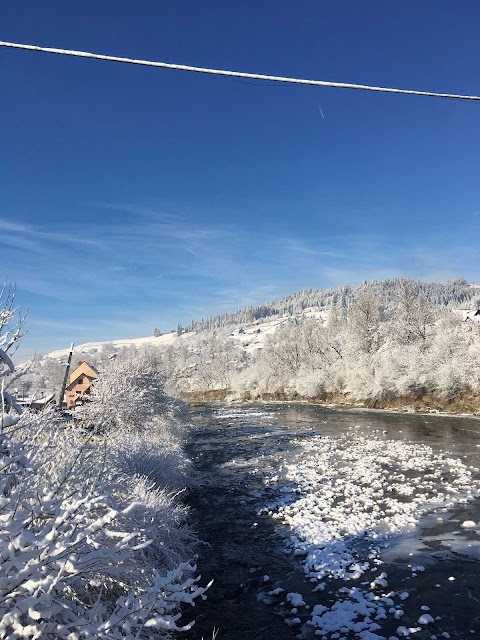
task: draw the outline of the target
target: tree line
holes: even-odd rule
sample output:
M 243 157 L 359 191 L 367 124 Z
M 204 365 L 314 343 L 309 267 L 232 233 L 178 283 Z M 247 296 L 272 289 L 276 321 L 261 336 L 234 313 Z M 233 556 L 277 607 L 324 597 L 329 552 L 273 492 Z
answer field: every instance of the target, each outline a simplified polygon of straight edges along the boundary
M 478 307 L 478 291 L 461 281 L 453 281 L 446 285 L 432 286 L 404 279 L 382 283 L 365 283 L 350 291 L 347 299 L 341 298 L 331 304 L 325 321 L 319 318 L 295 315 L 282 324 L 272 335 L 266 336 L 261 349 L 249 353 L 239 347 L 225 329 L 200 332 L 189 343 L 175 344 L 162 351 L 160 358 L 169 383 L 176 392 L 205 391 L 224 388 L 233 397 L 255 399 L 275 396 L 327 399 L 334 397 L 376 405 L 400 398 L 410 401 L 426 398 L 434 398 L 443 403 L 450 403 L 467 394 L 480 394 L 480 324 L 473 321 L 464 322 L 455 309 L 458 300 L 465 301 L 468 287 L 468 305 Z

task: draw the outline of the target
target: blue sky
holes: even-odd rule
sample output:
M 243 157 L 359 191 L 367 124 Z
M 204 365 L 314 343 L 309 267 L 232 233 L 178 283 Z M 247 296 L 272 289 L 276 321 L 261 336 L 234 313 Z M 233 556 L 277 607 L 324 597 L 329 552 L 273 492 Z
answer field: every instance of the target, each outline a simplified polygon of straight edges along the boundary
M 91 340 L 143 336 L 203 316 L 274 298 L 301 288 L 330 286 L 392 276 L 443 279 L 460 276 L 480 283 L 478 241 L 480 226 L 480 104 L 329 89 L 284 86 L 0 49 L 2 77 L 0 168 L 0 245 L 3 273 L 17 285 L 19 303 L 29 308 L 29 332 L 21 346 L 24 354 Z M 432 0 L 399 2 L 344 0 L 296 2 L 277 0 L 230 2 L 94 1 L 27 0 L 2 4 L 0 39 L 162 61 L 281 75 L 472 94 L 480 94 L 479 2 Z

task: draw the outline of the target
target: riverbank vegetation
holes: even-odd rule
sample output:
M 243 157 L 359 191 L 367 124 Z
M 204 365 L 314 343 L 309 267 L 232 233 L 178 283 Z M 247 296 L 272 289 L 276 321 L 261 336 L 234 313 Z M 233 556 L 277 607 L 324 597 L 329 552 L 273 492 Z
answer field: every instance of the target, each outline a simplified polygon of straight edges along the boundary
M 274 399 L 282 400 L 301 399 L 382 407 L 409 406 L 462 411 L 475 411 L 479 410 L 480 382 L 480 323 L 470 319 L 466 321 L 447 295 L 442 299 L 437 288 L 434 300 L 420 284 L 407 280 L 397 280 L 394 287 L 380 288 L 377 283 L 360 286 L 346 298 L 335 300 L 322 317 L 298 314 L 290 316 L 272 333 L 266 336 L 260 349 L 243 353 L 230 339 L 228 330 L 219 329 L 200 333 L 192 340 L 190 349 L 183 343 L 161 352 L 162 366 L 173 389 L 190 397 L 210 397 L 224 393 L 223 397 L 245 400 Z M 477 308 L 479 300 L 472 297 L 468 302 L 469 307 Z

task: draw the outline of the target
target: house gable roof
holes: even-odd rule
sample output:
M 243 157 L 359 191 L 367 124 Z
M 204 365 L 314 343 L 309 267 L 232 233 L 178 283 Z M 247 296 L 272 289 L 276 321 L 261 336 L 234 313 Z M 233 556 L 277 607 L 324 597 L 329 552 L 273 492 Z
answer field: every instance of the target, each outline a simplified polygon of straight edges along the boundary
M 69 379 L 69 384 L 73 383 L 80 375 L 85 375 L 90 378 L 94 379 L 98 378 L 99 374 L 96 368 L 89 364 L 85 361 L 80 361 L 77 367 L 71 372 Z

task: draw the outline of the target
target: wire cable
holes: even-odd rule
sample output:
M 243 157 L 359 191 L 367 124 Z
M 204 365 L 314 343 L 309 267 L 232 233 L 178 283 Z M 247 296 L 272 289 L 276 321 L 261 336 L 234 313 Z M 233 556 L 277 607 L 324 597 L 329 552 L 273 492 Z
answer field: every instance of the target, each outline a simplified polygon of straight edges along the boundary
M 412 95 L 448 99 L 471 101 L 480 101 L 480 96 L 445 93 L 373 86 L 368 85 L 326 81 L 268 75 L 199 67 L 170 63 L 129 58 L 71 50 L 0 41 L 0 46 L 18 49 L 99 60 L 168 69 L 220 76 L 234 77 L 291 84 L 326 87 L 356 90 Z

